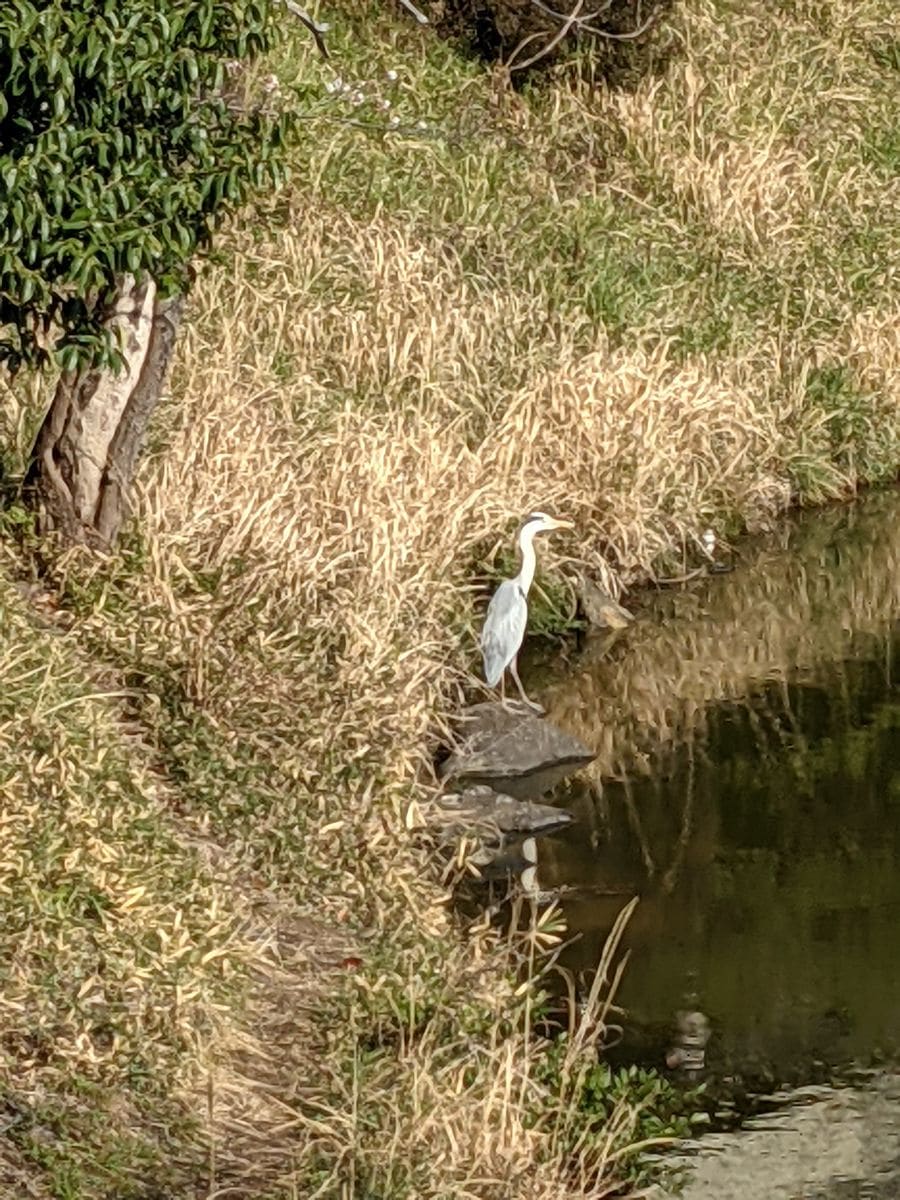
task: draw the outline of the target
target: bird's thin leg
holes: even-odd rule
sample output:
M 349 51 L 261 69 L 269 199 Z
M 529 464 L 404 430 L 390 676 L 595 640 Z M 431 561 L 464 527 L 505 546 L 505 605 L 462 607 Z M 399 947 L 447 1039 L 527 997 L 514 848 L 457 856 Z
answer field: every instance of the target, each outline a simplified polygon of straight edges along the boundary
M 517 656 L 514 656 L 509 666 L 509 668 L 524 703 L 538 713 L 543 713 L 544 709 L 541 705 L 534 702 L 529 699 L 520 680 L 517 669 Z
M 507 700 L 505 686 L 505 669 L 500 678 L 500 704 L 503 709 L 507 711 L 514 711 L 514 709 L 510 707 L 510 702 Z

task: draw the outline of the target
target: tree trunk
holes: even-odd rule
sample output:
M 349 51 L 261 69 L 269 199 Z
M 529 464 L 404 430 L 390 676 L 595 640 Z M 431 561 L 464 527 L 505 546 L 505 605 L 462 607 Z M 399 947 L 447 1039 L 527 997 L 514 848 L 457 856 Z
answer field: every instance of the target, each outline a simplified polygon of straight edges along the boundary
M 128 512 L 128 498 L 140 449 L 149 420 L 159 400 L 182 309 L 183 297 L 159 300 L 154 282 L 148 279 L 137 286 L 131 276 L 125 277 L 105 323 L 116 332 L 125 367 L 118 374 L 108 369 L 91 369 L 63 374 L 35 442 L 25 484 L 40 508 L 42 525 L 58 530 L 66 541 L 108 547 L 113 543 Z

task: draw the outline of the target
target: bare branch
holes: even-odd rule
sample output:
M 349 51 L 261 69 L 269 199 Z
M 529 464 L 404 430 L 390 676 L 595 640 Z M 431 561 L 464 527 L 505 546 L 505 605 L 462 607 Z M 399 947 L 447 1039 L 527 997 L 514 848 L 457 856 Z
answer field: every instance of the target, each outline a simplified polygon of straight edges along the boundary
M 322 57 L 329 60 L 330 56 L 323 36 L 330 31 L 330 25 L 325 22 L 318 21 L 294 0 L 280 0 L 284 5 L 310 32 Z M 420 25 L 429 25 L 429 18 L 410 0 L 399 0 L 400 4 L 409 12 Z
M 525 47 L 541 35 L 533 34 L 522 41 L 515 49 L 508 63 L 509 72 L 523 70 L 544 58 L 571 32 L 587 34 L 613 41 L 628 41 L 637 39 L 649 29 L 655 20 L 655 14 L 651 12 L 650 16 L 629 32 L 617 33 L 596 26 L 592 23 L 610 9 L 613 0 L 607 0 L 592 12 L 582 14 L 583 0 L 579 0 L 570 13 L 560 12 L 542 0 L 531 0 L 532 4 L 544 14 L 562 23 L 560 29 L 550 37 L 542 49 L 520 64 L 514 60 Z M 640 5 L 638 5 L 638 19 L 640 14 Z
M 522 48 L 522 44 L 514 51 L 507 68 L 510 72 L 523 70 L 532 65 L 550 53 L 569 32 L 577 22 L 583 5 L 583 0 L 578 0 L 576 6 L 565 20 L 559 31 L 535 54 L 523 62 L 516 64 L 515 59 L 517 52 Z
M 298 18 L 311 33 L 316 43 L 318 49 L 323 58 L 328 59 L 329 55 L 323 36 L 330 30 L 330 26 L 326 23 L 318 21 L 314 18 L 294 0 L 282 0 L 282 2 L 289 11 Z
M 578 29 L 593 35 L 615 41 L 627 41 L 634 40 L 643 35 L 652 25 L 656 18 L 656 14 L 651 14 L 643 23 L 631 31 L 623 33 L 617 33 L 594 27 L 586 23 L 578 23 Z
M 552 8 L 540 0 L 530 0 L 533 5 L 548 15 L 558 20 L 566 21 L 571 14 L 560 12 Z M 612 4 L 613 0 L 606 0 L 606 2 L 593 12 L 585 15 L 578 18 L 579 23 L 592 21 L 603 14 L 608 11 Z
M 401 4 L 415 19 L 420 25 L 426 25 L 430 23 L 428 17 L 409 0 L 398 0 Z

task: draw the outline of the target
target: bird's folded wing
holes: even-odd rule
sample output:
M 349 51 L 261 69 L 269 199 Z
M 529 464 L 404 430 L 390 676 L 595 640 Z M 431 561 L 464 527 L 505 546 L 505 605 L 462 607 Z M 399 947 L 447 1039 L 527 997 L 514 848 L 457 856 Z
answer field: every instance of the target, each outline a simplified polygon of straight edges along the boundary
M 480 642 L 484 663 L 484 674 L 489 687 L 497 684 L 504 671 L 520 648 L 527 624 L 527 601 L 517 582 L 512 579 L 502 583 L 493 596 L 488 608 Z

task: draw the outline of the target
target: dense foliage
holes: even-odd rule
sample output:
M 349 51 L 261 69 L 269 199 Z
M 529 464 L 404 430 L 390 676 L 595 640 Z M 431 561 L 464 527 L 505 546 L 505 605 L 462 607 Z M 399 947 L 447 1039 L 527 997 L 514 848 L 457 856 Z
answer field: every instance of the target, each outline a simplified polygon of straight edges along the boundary
M 0 358 L 12 371 L 24 362 L 40 366 L 54 350 L 62 367 L 71 367 L 97 351 L 99 318 L 121 274 L 150 271 L 165 292 L 184 288 L 194 253 L 208 243 L 217 221 L 255 189 L 279 182 L 288 116 L 267 102 L 243 104 L 242 65 L 269 47 L 277 30 L 272 0 L 10 0 L 0 7 Z

